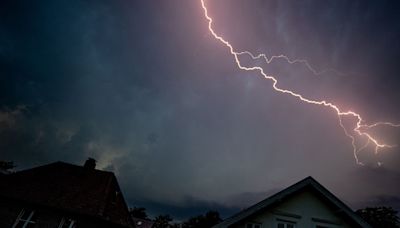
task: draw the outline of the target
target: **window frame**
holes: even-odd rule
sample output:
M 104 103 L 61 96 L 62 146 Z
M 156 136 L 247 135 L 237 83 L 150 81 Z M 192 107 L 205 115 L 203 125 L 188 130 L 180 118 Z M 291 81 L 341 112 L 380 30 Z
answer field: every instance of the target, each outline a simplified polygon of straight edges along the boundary
M 58 228 L 72 228 L 76 227 L 76 222 L 78 222 L 74 219 L 63 217 L 60 222 L 58 226 Z
M 295 221 L 288 220 L 277 218 L 276 217 L 275 223 L 275 227 L 277 227 L 281 224 L 285 225 L 284 226 L 283 228 L 287 228 L 288 225 L 292 225 L 294 227 L 292 228 L 296 228 L 297 226 L 297 222 Z
M 19 214 L 15 220 L 14 225 L 13 223 L 12 228 L 16 228 L 17 226 L 22 224 L 22 228 L 25 228 L 29 226 L 29 225 L 33 225 L 37 222 L 32 219 L 35 213 L 35 210 L 25 210 L 25 208 L 23 208 L 20 212 Z M 28 218 L 23 218 L 23 216 L 27 214 L 26 211 L 30 211 L 28 216 L 26 217 Z
M 249 222 L 245 223 L 245 228 L 248 228 L 249 225 L 251 225 L 251 228 L 262 228 L 262 223 L 256 222 Z M 257 226 L 259 227 L 254 227 Z

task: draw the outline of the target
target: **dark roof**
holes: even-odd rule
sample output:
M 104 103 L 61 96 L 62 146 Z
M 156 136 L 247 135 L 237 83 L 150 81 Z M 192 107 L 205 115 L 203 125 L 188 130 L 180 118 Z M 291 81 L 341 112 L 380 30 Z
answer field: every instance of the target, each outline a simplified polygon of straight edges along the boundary
M 94 169 L 90 169 L 75 165 L 60 162 L 56 162 L 50 164 L 6 175 L 1 177 L 0 186 L 0 196 L 34 204 L 59 209 L 81 215 L 91 216 L 119 225 L 131 227 L 131 221 L 127 207 L 118 185 L 116 178 L 112 172 L 102 171 Z
M 311 177 L 308 177 L 295 184 L 283 190 L 260 202 L 238 213 L 218 224 L 212 228 L 225 228 L 238 223 L 242 221 L 252 215 L 268 208 L 270 208 L 278 204 L 288 198 L 298 193 L 307 189 L 311 190 L 315 193 L 325 202 L 336 209 L 336 210 L 341 212 L 341 217 L 354 224 L 354 226 L 366 228 L 372 227 L 363 220 L 356 214 L 346 205 L 334 195 L 330 192 L 324 187 Z

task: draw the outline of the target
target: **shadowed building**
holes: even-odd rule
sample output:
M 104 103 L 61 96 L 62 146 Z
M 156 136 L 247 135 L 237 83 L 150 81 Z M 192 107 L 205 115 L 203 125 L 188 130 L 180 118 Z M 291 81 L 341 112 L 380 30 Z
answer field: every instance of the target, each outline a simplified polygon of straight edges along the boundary
M 113 228 L 134 227 L 132 219 L 130 218 L 128 209 L 119 187 L 116 177 L 112 172 L 102 171 L 95 169 L 96 164 L 94 159 L 89 158 L 83 167 L 61 162 L 57 162 L 42 166 L 6 175 L 0 176 L 0 227 L 8 227 L 13 228 L 22 227 L 26 228 L 31 227 L 55 227 L 62 228 L 85 227 L 99 227 L 97 228 L 108 227 Z
M 311 177 L 308 177 L 303 180 L 256 204 L 246 209 L 216 225 L 214 228 L 293 228 L 337 228 L 341 227 L 352 228 L 366 228 L 371 227 L 365 222 L 341 201 L 315 180 Z

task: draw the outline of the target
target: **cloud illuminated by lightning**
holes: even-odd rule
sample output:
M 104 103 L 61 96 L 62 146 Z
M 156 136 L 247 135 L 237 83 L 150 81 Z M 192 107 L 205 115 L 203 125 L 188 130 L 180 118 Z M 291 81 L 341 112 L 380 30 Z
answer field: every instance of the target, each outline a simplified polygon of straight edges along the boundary
M 258 66 L 244 66 L 241 62 L 239 58 L 242 55 L 248 55 L 254 60 L 262 58 L 269 64 L 276 58 L 284 58 L 289 64 L 299 63 L 303 63 L 310 71 L 316 75 L 324 73 L 327 71 L 333 71 L 339 74 L 342 74 L 336 70 L 330 69 L 317 72 L 306 60 L 290 60 L 287 56 L 283 55 L 273 56 L 269 58 L 264 54 L 255 55 L 248 51 L 236 51 L 234 47 L 225 39 L 221 36 L 217 34 L 213 28 L 213 19 L 209 16 L 207 8 L 204 0 L 200 0 L 204 13 L 205 18 L 208 22 L 208 28 L 213 37 L 229 49 L 230 53 L 233 57 L 238 68 L 245 71 L 255 71 L 261 74 L 266 79 L 272 81 L 272 88 L 277 92 L 289 95 L 295 97 L 300 101 L 309 104 L 323 106 L 332 109 L 337 114 L 340 126 L 343 128 L 345 135 L 351 139 L 354 158 L 357 164 L 362 165 L 363 163 L 359 161 L 358 154 L 371 144 L 374 146 L 375 153 L 378 153 L 379 149 L 386 148 L 391 148 L 395 146 L 386 144 L 379 141 L 365 130 L 380 126 L 400 127 L 400 124 L 395 124 L 388 122 L 379 122 L 372 124 L 365 124 L 363 119 L 360 114 L 350 110 L 346 111 L 341 110 L 337 105 L 325 100 L 313 100 L 291 90 L 282 88 L 278 86 L 278 81 L 274 76 L 266 74 L 263 68 Z M 350 131 L 343 125 L 343 117 L 348 117 L 357 119 L 352 130 Z M 366 138 L 366 143 L 359 147 L 357 146 L 355 141 L 357 136 Z

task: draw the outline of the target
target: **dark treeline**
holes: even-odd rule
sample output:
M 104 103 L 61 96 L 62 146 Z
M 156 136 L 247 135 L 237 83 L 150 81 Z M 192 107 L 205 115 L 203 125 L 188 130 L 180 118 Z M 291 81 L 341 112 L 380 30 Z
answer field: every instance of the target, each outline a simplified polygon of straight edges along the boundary
M 147 214 L 145 208 L 141 207 L 135 207 L 130 209 L 130 214 L 136 218 L 149 220 L 154 222 L 153 228 L 206 228 L 211 227 L 217 224 L 222 221 L 218 212 L 210 210 L 203 215 L 199 215 L 192 217 L 185 221 L 181 222 L 177 222 L 168 214 L 155 216 L 155 218 L 151 220 Z
M 399 228 L 400 226 L 400 222 L 397 211 L 390 207 L 386 207 L 382 206 L 383 207 L 369 207 L 362 209 L 357 210 L 356 213 L 362 217 L 365 221 L 375 228 Z
M 141 207 L 135 207 L 130 209 L 130 212 L 133 217 L 137 218 L 150 220 L 154 222 L 153 228 L 209 228 L 217 224 L 222 221 L 218 212 L 210 210 L 203 215 L 194 216 L 181 223 L 177 222 L 174 222 L 173 218 L 168 214 L 156 216 L 153 220 L 149 219 L 145 208 Z M 369 207 L 362 209 L 357 210 L 356 213 L 361 217 L 374 228 L 400 228 L 400 220 L 398 216 L 398 212 L 390 207 L 380 206 L 382 207 Z

